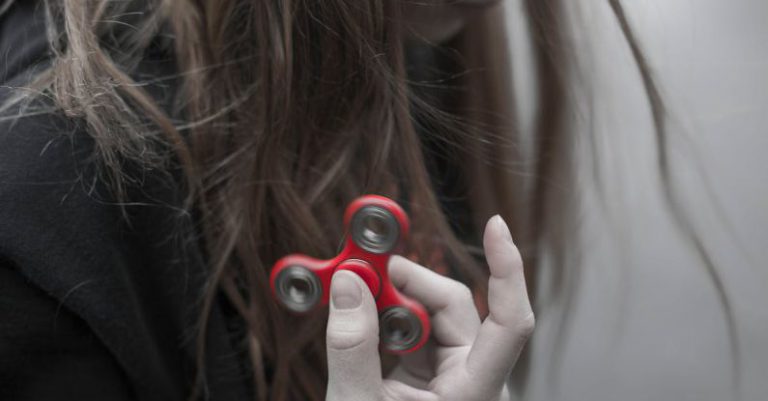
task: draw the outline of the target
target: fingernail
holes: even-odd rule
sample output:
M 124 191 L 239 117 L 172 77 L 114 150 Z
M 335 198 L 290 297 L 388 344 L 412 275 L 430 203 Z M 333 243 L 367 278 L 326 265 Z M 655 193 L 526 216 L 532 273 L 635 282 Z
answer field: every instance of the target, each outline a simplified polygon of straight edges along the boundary
M 500 231 L 503 235 L 505 239 L 506 239 L 511 243 L 515 244 L 514 243 L 512 236 L 507 224 L 501 216 L 497 214 L 497 215 L 494 216 L 495 221 L 496 220 L 495 224 L 497 224 Z
M 331 286 L 331 295 L 333 307 L 336 309 L 353 309 L 361 305 L 362 299 L 362 289 L 355 279 L 350 272 L 340 271 L 333 275 Z

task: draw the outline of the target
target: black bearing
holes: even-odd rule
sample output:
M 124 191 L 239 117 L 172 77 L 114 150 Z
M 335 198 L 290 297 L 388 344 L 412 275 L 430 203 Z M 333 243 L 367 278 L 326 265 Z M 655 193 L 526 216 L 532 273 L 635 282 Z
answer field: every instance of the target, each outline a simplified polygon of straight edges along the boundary
M 311 310 L 320 300 L 322 293 L 322 289 L 320 281 L 316 274 L 305 267 L 296 265 L 287 267 L 278 274 L 276 278 L 276 291 L 278 299 L 289 309 L 296 312 L 305 312 Z
M 356 212 L 352 219 L 351 226 L 351 232 L 352 238 L 356 244 L 366 251 L 377 254 L 382 254 L 390 252 L 396 247 L 400 236 L 400 227 L 398 222 L 394 215 L 384 208 L 377 206 L 365 206 Z
M 419 343 L 423 331 L 421 321 L 408 309 L 404 307 L 397 306 L 388 308 L 382 312 L 379 319 L 380 327 L 380 339 L 386 349 L 393 351 L 405 351 L 411 349 Z

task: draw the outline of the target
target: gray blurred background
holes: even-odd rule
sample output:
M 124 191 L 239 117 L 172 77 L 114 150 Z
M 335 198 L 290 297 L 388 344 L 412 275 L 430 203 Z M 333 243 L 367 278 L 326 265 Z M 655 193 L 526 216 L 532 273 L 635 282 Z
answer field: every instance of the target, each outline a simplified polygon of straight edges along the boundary
M 657 182 L 653 132 L 648 108 L 635 66 L 606 1 L 574 1 L 569 11 L 581 72 L 573 90 L 576 99 L 594 99 L 573 114 L 573 133 L 595 132 L 608 202 L 599 201 L 589 163 L 584 159 L 578 185 L 583 189 L 580 228 L 586 251 L 569 312 L 571 324 L 561 326 L 563 305 L 540 304 L 527 400 L 676 400 L 719 401 L 732 399 L 732 356 L 724 312 L 712 281 L 664 207 Z M 743 400 L 768 400 L 768 265 L 768 90 L 768 0 L 628 0 L 623 2 L 671 112 L 672 153 L 678 190 L 714 258 L 732 306 L 741 353 L 739 386 Z M 512 41 L 518 96 L 531 99 L 530 88 L 524 84 L 531 79 L 519 0 L 506 1 Z M 530 122 L 531 103 L 522 105 L 524 122 Z

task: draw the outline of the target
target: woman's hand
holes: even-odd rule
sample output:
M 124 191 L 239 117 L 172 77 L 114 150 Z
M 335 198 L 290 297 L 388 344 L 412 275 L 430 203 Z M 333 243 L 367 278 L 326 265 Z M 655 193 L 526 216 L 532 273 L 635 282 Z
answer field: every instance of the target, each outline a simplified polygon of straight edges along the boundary
M 422 303 L 430 312 L 433 329 L 433 339 L 421 350 L 403 357 L 401 363 L 389 378 L 382 378 L 378 348 L 378 317 L 374 299 L 362 280 L 354 272 L 338 271 L 332 279 L 330 316 L 327 331 L 329 378 L 327 401 L 496 401 L 509 398 L 504 388 L 506 380 L 534 326 L 534 317 L 527 294 L 521 257 L 503 220 L 497 216 L 488 221 L 484 236 L 484 246 L 491 274 L 489 285 L 489 316 L 481 323 L 470 290 L 466 286 L 400 257 L 393 257 L 389 267 L 391 280 L 400 291 Z

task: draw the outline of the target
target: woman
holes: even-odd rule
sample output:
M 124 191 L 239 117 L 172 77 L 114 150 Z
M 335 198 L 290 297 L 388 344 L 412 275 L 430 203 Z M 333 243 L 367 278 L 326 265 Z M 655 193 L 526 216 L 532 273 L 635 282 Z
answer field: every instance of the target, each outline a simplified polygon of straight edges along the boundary
M 567 171 L 567 143 L 561 125 L 563 80 L 559 1 L 526 1 L 539 69 L 539 121 L 532 164 L 539 179 L 524 192 L 523 155 L 513 121 L 505 38 L 499 4 L 482 0 L 446 1 L 154 0 L 142 1 L 42 2 L 5 1 L 2 10 L 2 93 L 0 197 L 0 259 L 3 306 L 0 390 L 7 399 L 268 400 L 503 400 L 511 397 L 504 383 L 534 325 L 519 253 L 504 221 L 508 221 L 530 268 L 542 243 L 562 241 L 562 174 Z M 293 317 L 277 306 L 269 291 L 269 268 L 279 257 L 295 251 L 322 257 L 334 255 L 342 235 L 341 216 L 348 201 L 367 192 L 395 197 L 410 212 L 413 228 L 406 258 L 396 258 L 389 267 L 395 284 L 429 308 L 435 334 L 426 349 L 398 360 L 378 352 L 377 321 L 372 297 L 356 275 L 342 272 L 333 277 L 329 316 Z

